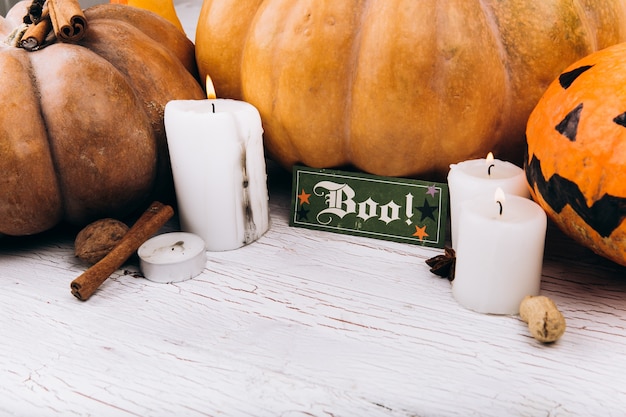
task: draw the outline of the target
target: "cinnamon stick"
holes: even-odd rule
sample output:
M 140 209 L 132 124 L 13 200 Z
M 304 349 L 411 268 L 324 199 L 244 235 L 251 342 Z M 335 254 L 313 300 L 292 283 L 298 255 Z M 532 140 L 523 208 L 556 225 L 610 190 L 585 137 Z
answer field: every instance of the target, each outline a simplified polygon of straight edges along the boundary
M 115 247 L 103 258 L 74 280 L 70 284 L 72 294 L 82 301 L 86 301 L 106 279 L 122 265 L 143 243 L 160 229 L 174 214 L 172 207 L 155 201 L 149 207 L 129 230 Z
M 57 39 L 67 42 L 77 42 L 84 36 L 87 25 L 87 21 L 78 0 L 47 0 L 51 20 L 54 32 Z
M 49 14 L 48 8 L 44 6 L 43 12 L 38 20 L 27 27 L 29 28 L 24 32 L 20 41 L 20 46 L 29 51 L 34 51 L 42 47 L 52 27 L 52 25 Z

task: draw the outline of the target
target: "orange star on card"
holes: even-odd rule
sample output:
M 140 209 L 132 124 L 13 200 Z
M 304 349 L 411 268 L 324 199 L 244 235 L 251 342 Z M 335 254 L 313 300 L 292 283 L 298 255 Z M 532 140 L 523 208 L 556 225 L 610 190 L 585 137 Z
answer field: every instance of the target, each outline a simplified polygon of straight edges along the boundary
M 297 196 L 301 205 L 305 204 L 310 204 L 309 200 L 310 194 L 305 193 L 304 189 L 302 189 L 301 193 Z
M 425 239 L 423 238 L 429 236 L 427 232 L 426 234 L 426 225 L 425 225 L 422 227 L 415 226 L 416 230 L 414 234 L 411 236 L 415 236 L 417 237 L 421 240 Z

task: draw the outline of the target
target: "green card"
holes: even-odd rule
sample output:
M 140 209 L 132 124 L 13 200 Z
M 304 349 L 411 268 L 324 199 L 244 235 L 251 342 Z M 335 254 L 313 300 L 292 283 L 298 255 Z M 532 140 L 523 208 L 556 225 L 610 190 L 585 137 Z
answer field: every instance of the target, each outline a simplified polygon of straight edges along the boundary
M 440 248 L 445 244 L 448 203 L 448 191 L 447 184 L 400 178 L 375 176 L 366 174 L 326 169 L 314 169 L 301 166 L 293 166 L 292 202 L 289 225 L 293 226 L 400 242 Z

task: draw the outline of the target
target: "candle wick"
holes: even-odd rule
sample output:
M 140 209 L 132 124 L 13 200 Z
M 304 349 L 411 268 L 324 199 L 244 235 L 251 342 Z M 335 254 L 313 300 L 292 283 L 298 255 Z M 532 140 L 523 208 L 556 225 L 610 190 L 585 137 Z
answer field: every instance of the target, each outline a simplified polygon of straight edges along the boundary
M 212 112 L 215 113 L 215 104 L 213 103 L 211 103 L 212 107 Z
M 489 165 L 488 170 L 488 174 L 490 177 L 491 173 L 491 169 L 495 166 L 495 164 L 491 164 L 492 165 Z
M 503 205 L 501 201 L 496 201 L 499 206 L 499 215 L 502 215 L 503 209 Z

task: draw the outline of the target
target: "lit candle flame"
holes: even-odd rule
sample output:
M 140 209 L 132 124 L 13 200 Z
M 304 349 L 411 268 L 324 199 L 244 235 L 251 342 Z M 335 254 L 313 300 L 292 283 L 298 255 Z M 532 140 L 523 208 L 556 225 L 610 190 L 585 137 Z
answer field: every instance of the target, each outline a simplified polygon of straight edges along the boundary
M 492 162 L 494 161 L 494 156 L 492 152 L 489 152 L 485 160 L 488 167 L 488 174 L 490 177 L 491 173 L 491 169 L 496 165 Z
M 499 206 L 499 214 L 502 215 L 503 209 L 503 204 L 505 203 L 506 197 L 505 199 L 505 194 L 502 188 L 498 187 L 495 192 L 494 196 L 494 200 Z
M 214 86 L 211 78 L 208 74 L 206 77 L 206 90 L 207 98 L 210 99 L 216 99 L 216 95 Z

